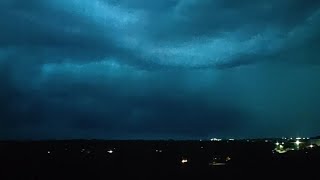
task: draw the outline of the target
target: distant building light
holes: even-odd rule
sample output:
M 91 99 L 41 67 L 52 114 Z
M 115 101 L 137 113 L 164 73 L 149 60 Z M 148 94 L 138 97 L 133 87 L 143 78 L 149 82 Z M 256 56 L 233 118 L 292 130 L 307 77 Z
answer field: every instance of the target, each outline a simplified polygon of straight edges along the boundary
M 111 150 L 106 151 L 110 154 L 111 154 L 115 151 Z
M 290 149 L 285 149 L 287 150 L 281 149 L 276 149 L 275 151 L 280 154 L 286 153 L 288 150 L 292 150 Z M 275 152 L 273 151 L 272 151 L 273 153 Z
M 158 150 L 157 148 L 156 152 L 161 153 L 162 153 L 162 150 Z
M 229 141 L 234 141 L 234 139 L 229 139 Z
M 302 138 L 301 137 L 297 137 L 296 140 L 301 140 Z
M 182 159 L 181 163 L 184 164 L 188 163 L 188 160 L 186 159 Z
M 227 162 L 231 160 L 232 159 L 228 156 L 227 155 L 226 162 Z
M 315 146 L 311 144 L 309 147 L 312 148 Z
M 225 159 L 220 157 L 214 157 L 212 161 L 212 162 L 209 163 L 210 166 L 222 166 L 226 165 L 227 162 L 231 160 L 231 159 L 228 155 Z
M 295 143 L 298 147 L 302 142 L 301 142 L 298 140 L 296 140 Z
M 275 143 L 277 147 L 278 146 L 281 144 L 278 142 Z
M 305 138 L 309 140 L 310 138 L 309 137 Z
M 48 154 L 51 154 L 51 151 L 47 151 Z
M 282 142 L 281 144 L 284 145 L 286 143 Z
M 205 147 L 201 146 L 201 150 L 202 149 Z
M 226 164 L 227 163 L 223 163 L 213 162 L 208 164 L 211 166 L 225 166 Z
M 221 141 L 223 139 L 213 138 L 211 139 L 209 140 L 211 141 Z
M 270 141 L 266 140 L 265 140 L 266 143 Z

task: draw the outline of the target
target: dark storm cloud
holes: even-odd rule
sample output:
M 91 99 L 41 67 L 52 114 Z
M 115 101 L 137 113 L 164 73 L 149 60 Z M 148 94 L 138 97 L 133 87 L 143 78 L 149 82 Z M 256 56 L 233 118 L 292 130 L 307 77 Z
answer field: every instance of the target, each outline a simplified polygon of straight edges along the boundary
M 248 0 L 243 2 L 231 1 L 196 1 L 192 0 L 180 1 L 169 0 L 153 3 L 139 0 L 133 1 L 99 1 L 90 2 L 83 0 L 59 1 L 44 1 L 35 0 L 27 2 L 11 1 L 1 1 L 1 23 L 2 31 L 0 35 L 2 46 L 24 47 L 33 49 L 37 47 L 36 52 L 44 51 L 57 61 L 66 58 L 70 61 L 80 62 L 85 61 L 98 61 L 104 58 L 116 57 L 119 62 L 141 67 L 161 65 L 165 66 L 202 67 L 213 67 L 222 64 L 230 64 L 240 56 L 262 56 L 281 52 L 288 42 L 301 36 L 301 33 L 289 36 L 298 29 L 308 28 L 308 22 L 317 25 L 319 1 L 313 1 L 303 2 L 298 0 L 292 1 L 256 1 Z M 315 30 L 310 36 L 316 35 L 319 27 L 314 25 Z M 309 20 L 312 16 L 316 20 Z M 304 39 L 296 43 L 299 45 Z M 235 61 L 236 65 L 242 61 Z M 247 64 L 246 59 L 243 64 Z
M 320 114 L 312 107 L 317 107 L 320 76 L 318 72 L 319 58 L 320 2 L 315 0 L 304 2 L 297 0 L 266 1 L 206 0 L 201 1 L 189 0 L 168 0 L 158 1 L 134 0 L 54 0 L 50 1 L 34 0 L 27 1 L 11 0 L 1 0 L 0 5 L 0 71 L 1 115 L 0 128 L 2 137 L 37 138 L 99 137 L 103 138 L 166 137 L 204 137 L 214 135 L 254 136 L 295 132 L 301 126 L 299 118 L 309 116 L 302 133 L 313 133 L 320 130 L 314 127 Z M 272 132 L 273 128 L 283 129 L 289 121 L 292 127 L 285 132 L 278 130 Z M 300 106 L 292 106 L 292 97 Z

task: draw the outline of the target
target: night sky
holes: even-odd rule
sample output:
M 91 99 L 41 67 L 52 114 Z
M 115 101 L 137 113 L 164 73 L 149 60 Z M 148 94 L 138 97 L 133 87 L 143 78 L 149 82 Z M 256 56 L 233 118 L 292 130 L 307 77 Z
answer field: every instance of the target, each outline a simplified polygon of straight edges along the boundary
M 62 139 L 69 138 L 126 139 L 192 139 L 218 137 L 227 138 L 286 136 L 311 136 L 320 135 L 320 0 L 157 0 L 0 0 L 0 139 Z

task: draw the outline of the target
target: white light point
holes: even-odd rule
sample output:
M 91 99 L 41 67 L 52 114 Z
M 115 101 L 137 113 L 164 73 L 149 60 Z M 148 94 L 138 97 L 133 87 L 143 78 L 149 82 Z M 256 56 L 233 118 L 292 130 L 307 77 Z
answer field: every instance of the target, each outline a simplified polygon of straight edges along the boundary
M 298 147 L 302 142 L 301 142 L 298 140 L 296 140 L 295 143 Z
M 183 164 L 188 163 L 188 160 L 186 159 L 182 159 L 181 163 Z
M 111 150 L 106 151 L 110 154 L 111 154 L 115 151 Z

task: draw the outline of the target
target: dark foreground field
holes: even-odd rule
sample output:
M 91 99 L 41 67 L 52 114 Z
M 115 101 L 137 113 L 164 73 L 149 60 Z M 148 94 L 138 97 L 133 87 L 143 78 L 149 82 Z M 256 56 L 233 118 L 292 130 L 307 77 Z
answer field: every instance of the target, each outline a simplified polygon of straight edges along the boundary
M 30 142 L 0 142 L 0 180 L 13 179 L 19 179 L 23 180 L 36 179 L 42 180 L 61 179 L 116 179 L 127 178 L 139 179 L 143 178 L 154 179 L 170 179 L 174 178 L 178 179 L 187 178 L 197 179 L 218 178 L 228 178 L 232 177 L 237 178 L 249 176 L 256 176 L 258 179 L 284 177 L 307 177 L 317 179 L 317 170 L 320 161 L 320 149 L 317 147 L 306 149 L 291 151 L 283 154 L 279 154 L 274 151 L 275 146 L 273 142 L 258 141 L 253 142 L 241 141 L 223 141 L 219 142 L 203 141 L 100 141 L 96 140 L 86 141 L 75 140 L 73 141 L 52 141 Z

